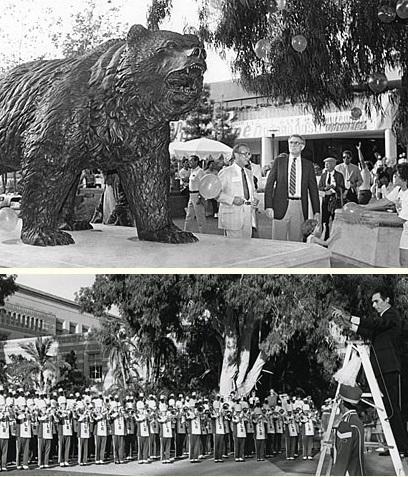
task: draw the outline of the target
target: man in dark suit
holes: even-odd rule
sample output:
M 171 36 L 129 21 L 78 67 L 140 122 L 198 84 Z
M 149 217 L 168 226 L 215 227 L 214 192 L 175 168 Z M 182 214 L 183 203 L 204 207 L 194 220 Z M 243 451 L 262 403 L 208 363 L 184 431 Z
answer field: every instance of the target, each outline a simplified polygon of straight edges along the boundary
M 266 215 L 273 221 L 272 239 L 279 240 L 302 241 L 301 225 L 308 217 L 308 203 L 309 193 L 315 220 L 320 221 L 320 204 L 316 179 L 312 162 L 300 157 L 305 145 L 305 140 L 300 135 L 293 135 L 288 139 L 289 155 L 281 154 L 275 159 L 268 177 L 265 189 L 265 203 Z
M 343 175 L 339 172 L 335 170 L 336 162 L 336 158 L 329 157 L 324 159 L 325 167 L 320 179 L 318 189 L 325 194 L 322 201 L 322 208 L 321 212 L 322 218 L 322 225 L 325 226 L 325 231 L 324 240 L 328 240 L 330 233 L 329 226 L 330 220 L 334 220 L 335 208 L 338 208 L 342 206 L 342 196 L 345 188 Z
M 384 289 L 377 289 L 372 296 L 372 303 L 379 316 L 374 318 L 348 316 L 343 312 L 343 323 L 364 338 L 369 338 L 371 342 L 370 360 L 384 400 L 384 404 L 398 449 L 402 457 L 408 457 L 408 437 L 406 427 L 401 416 L 400 405 L 401 386 L 400 379 L 401 368 L 400 349 L 401 321 L 398 311 L 390 305 L 391 293 Z M 389 451 L 385 451 L 379 455 L 389 455 Z

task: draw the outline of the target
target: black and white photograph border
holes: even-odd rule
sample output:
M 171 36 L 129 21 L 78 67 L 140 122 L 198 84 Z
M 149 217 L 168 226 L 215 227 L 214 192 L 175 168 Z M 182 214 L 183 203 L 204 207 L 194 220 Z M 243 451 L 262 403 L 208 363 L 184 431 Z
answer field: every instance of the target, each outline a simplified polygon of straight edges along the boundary
M 27 413 L 35 424 L 28 460 L 15 462 L 16 438 L 14 423 L 9 428 L 9 452 L 5 468 L 14 475 L 87 475 L 193 475 L 198 471 L 204 475 L 328 475 L 342 475 L 342 466 L 349 466 L 350 475 L 358 475 L 355 466 L 363 466 L 366 475 L 406 475 L 406 453 L 403 431 L 407 426 L 408 354 L 408 280 L 404 275 L 388 274 L 127 274 L 19 273 L 1 275 L 1 296 L 0 399 L 1 423 L 20 422 Z M 101 417 L 109 417 L 110 429 L 134 421 L 129 437 L 109 438 L 103 459 L 95 458 L 95 425 Z M 67 467 L 58 455 L 57 421 L 68 416 L 75 417 Z M 140 457 L 143 439 L 136 432 L 148 418 L 162 428 L 162 439 L 158 433 L 156 450 Z M 39 425 L 55 420 L 49 458 L 43 447 L 37 447 Z M 74 442 L 83 450 L 84 440 L 74 435 L 83 419 L 91 419 L 87 458 L 79 457 Z M 237 428 L 244 422 L 246 438 L 239 440 Z M 198 438 L 191 431 L 193 423 L 202 427 Z M 402 395 L 401 403 L 395 401 L 394 378 L 398 378 L 396 396 Z M 345 445 L 344 436 L 352 436 L 352 446 Z M 393 412 L 390 421 L 386 417 L 391 405 Z M 217 436 L 217 422 L 223 437 Z M 356 422 L 345 419 L 351 415 Z

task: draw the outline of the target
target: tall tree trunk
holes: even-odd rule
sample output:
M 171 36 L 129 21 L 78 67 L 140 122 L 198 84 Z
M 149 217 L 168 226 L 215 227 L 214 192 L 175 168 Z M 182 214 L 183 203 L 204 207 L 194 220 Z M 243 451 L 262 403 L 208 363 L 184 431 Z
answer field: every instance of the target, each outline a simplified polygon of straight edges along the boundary
M 220 395 L 226 398 L 233 389 L 235 392 L 235 382 L 237 370 L 237 360 L 238 336 L 236 322 L 232 309 L 228 308 L 225 323 L 224 341 L 225 345 L 220 381 Z
M 241 388 L 246 376 L 249 364 L 250 359 L 251 345 L 252 337 L 254 329 L 254 322 L 253 317 L 251 312 L 246 317 L 242 328 L 240 331 L 240 351 L 238 365 L 238 374 L 236 382 L 236 388 L 239 389 Z
M 245 380 L 242 384 L 237 390 L 238 394 L 244 396 L 248 395 L 255 385 L 261 372 L 263 367 L 267 361 L 266 357 L 261 351 L 256 360 L 248 374 Z

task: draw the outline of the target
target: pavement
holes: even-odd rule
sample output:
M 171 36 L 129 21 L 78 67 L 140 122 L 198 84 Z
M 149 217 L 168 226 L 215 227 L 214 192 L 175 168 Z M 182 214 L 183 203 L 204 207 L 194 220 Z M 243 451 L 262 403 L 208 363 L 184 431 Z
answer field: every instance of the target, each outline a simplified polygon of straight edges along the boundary
M 260 211 L 258 214 L 258 235 L 257 239 L 266 240 L 271 240 L 272 232 L 272 224 L 271 220 L 267 218 L 264 211 Z M 347 262 L 335 254 L 330 258 L 331 268 L 360 268 L 360 265 L 354 262 Z M 207 216 L 206 221 L 205 233 L 210 234 L 223 235 L 223 230 L 218 228 L 218 219 L 211 216 Z M 172 220 L 179 228 L 183 229 L 184 225 L 184 217 L 177 217 Z M 192 231 L 194 233 L 198 233 L 198 228 L 197 223 L 195 220 Z M 361 264 L 361 268 L 365 265 Z
M 7 474 L 14 476 L 94 476 L 98 475 L 121 476 L 135 475 L 140 476 L 190 476 L 195 475 L 218 476 L 278 476 L 282 475 L 299 476 L 310 476 L 315 475 L 320 454 L 318 452 L 312 460 L 303 460 L 301 456 L 293 460 L 286 460 L 284 454 L 261 461 L 252 458 L 240 463 L 235 462 L 231 455 L 221 463 L 215 463 L 210 455 L 198 463 L 191 463 L 187 458 L 175 461 L 170 464 L 163 464 L 159 461 L 154 461 L 148 464 L 140 464 L 136 461 L 132 460 L 118 466 L 112 462 L 101 465 L 89 464 L 85 466 L 74 465 L 67 467 L 52 466 L 48 469 L 38 469 L 31 463 L 29 471 L 16 470 L 9 466 Z M 380 457 L 376 451 L 365 454 L 366 476 L 393 476 L 395 472 L 390 457 Z M 322 475 L 326 475 L 324 466 Z

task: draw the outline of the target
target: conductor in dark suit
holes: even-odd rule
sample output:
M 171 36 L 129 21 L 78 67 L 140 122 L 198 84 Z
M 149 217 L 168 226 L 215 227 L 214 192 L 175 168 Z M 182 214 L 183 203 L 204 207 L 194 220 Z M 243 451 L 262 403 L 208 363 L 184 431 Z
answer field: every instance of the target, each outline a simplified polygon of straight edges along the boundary
M 273 221 L 272 239 L 279 240 L 302 241 L 301 225 L 308 217 L 308 203 L 309 193 L 315 220 L 320 221 L 320 205 L 317 184 L 313 164 L 300 156 L 305 146 L 305 140 L 300 135 L 293 135 L 288 139 L 289 154 L 280 154 L 274 161 L 266 183 L 265 192 L 265 205 L 266 215 Z
M 329 231 L 330 220 L 334 220 L 335 208 L 342 207 L 342 198 L 345 187 L 343 174 L 335 170 L 336 162 L 336 158 L 329 157 L 324 159 L 325 167 L 320 179 L 318 189 L 325 194 L 322 201 L 322 208 L 321 212 L 322 218 L 322 225 L 325 226 L 325 233 L 324 240 L 328 239 L 330 234 Z
M 344 323 L 361 336 L 370 339 L 371 345 L 370 360 L 384 400 L 385 407 L 399 452 L 404 457 L 408 457 L 408 437 L 406 427 L 402 419 L 400 408 L 401 385 L 400 380 L 401 367 L 400 348 L 401 322 L 399 312 L 391 304 L 391 294 L 384 289 L 378 289 L 372 296 L 372 305 L 379 315 L 375 318 L 348 316 L 343 315 Z M 385 451 L 379 455 L 389 455 L 389 451 Z

